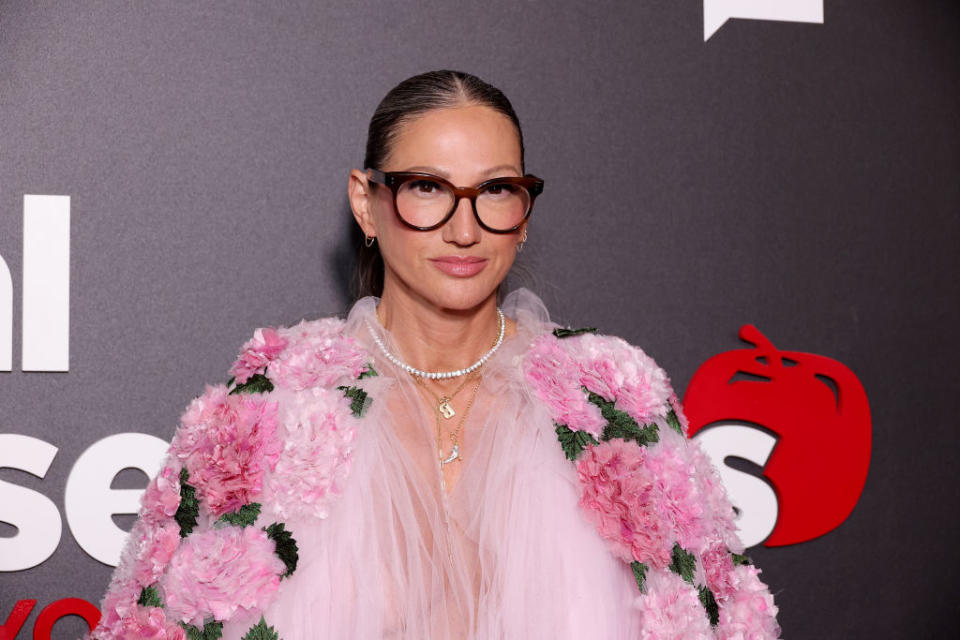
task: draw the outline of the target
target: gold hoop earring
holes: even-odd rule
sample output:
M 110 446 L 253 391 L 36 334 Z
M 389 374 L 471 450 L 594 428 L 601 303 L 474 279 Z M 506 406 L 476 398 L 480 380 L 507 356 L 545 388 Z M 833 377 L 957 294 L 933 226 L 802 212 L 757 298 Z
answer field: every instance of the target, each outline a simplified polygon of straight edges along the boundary
M 376 239 L 376 236 L 367 236 L 365 235 L 364 241 L 364 245 L 368 248 L 372 247 Z

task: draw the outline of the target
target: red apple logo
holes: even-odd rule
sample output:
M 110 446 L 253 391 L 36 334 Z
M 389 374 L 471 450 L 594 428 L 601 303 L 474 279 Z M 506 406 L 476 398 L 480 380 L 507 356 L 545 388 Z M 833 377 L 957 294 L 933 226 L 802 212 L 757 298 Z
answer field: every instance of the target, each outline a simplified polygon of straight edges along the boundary
M 755 347 L 722 353 L 710 358 L 695 372 L 682 401 L 690 424 L 691 437 L 712 424 L 727 423 L 756 425 L 777 435 L 777 440 L 772 452 L 763 467 L 763 474 L 776 491 L 775 526 L 764 542 L 765 546 L 779 546 L 804 542 L 825 534 L 837 527 L 848 517 L 862 492 L 868 471 L 871 447 L 871 420 L 866 394 L 858 378 L 844 365 L 827 357 L 807 353 L 778 351 L 753 325 L 744 325 L 739 332 L 740 338 Z M 730 498 L 742 511 L 750 506 L 739 504 L 734 491 Z

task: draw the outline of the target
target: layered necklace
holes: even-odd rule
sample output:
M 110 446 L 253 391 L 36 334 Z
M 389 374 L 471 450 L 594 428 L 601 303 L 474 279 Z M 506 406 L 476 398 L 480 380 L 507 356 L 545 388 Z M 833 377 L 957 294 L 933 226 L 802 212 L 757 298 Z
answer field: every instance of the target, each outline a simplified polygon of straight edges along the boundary
M 477 395 L 483 376 L 478 372 L 474 375 L 468 376 L 458 388 L 449 395 L 439 396 L 427 387 L 422 377 L 414 376 L 414 380 L 432 396 L 436 404 L 435 408 L 438 452 L 438 457 L 441 467 L 456 460 L 463 460 L 460 451 L 459 435 Z M 456 414 L 451 404 L 452 399 L 467 385 L 471 378 L 476 378 L 476 383 L 473 387 L 470 398 L 466 405 L 455 429 L 448 436 L 452 446 L 449 455 L 444 455 L 442 437 L 442 423 L 441 416 L 447 420 L 452 419 Z
M 426 372 L 406 364 L 388 350 L 371 324 L 367 323 L 369 333 L 385 357 L 392 363 L 410 374 L 418 384 L 432 396 L 435 403 L 434 410 L 436 417 L 438 456 L 441 467 L 454 461 L 463 459 L 460 452 L 459 435 L 477 395 L 482 378 L 480 374 L 473 375 L 498 349 L 502 344 L 505 332 L 505 319 L 501 310 L 497 307 L 498 321 L 498 334 L 491 348 L 473 364 L 465 368 L 448 372 Z M 451 404 L 453 399 L 473 378 L 477 378 L 470 398 L 455 429 L 448 434 L 452 447 L 449 454 L 444 454 L 442 438 L 442 421 L 454 418 L 457 413 Z M 465 376 L 463 381 L 451 394 L 439 396 L 426 386 L 425 379 L 448 379 Z

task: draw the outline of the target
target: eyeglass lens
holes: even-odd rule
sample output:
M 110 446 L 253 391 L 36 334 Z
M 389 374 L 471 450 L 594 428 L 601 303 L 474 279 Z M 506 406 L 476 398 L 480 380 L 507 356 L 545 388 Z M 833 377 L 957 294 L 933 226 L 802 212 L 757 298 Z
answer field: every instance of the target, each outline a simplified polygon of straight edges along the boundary
M 396 204 L 399 215 L 410 224 L 421 227 L 428 227 L 440 223 L 454 207 L 455 195 L 448 185 L 425 178 L 417 178 L 404 182 L 397 190 Z M 485 186 L 476 199 L 476 211 L 483 224 L 492 229 L 505 230 L 513 228 L 524 219 L 530 204 L 530 195 L 527 189 L 519 185 L 494 182 Z

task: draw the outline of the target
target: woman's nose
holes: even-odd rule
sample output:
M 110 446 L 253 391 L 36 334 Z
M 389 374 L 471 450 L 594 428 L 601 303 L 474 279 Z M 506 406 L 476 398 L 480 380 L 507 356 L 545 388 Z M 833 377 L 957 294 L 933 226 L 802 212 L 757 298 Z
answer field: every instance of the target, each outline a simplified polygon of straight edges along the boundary
M 482 230 L 474 215 L 471 201 L 467 198 L 461 198 L 457 204 L 453 215 L 449 221 L 444 225 L 442 237 L 444 241 L 456 244 L 460 246 L 470 246 L 480 241 Z

